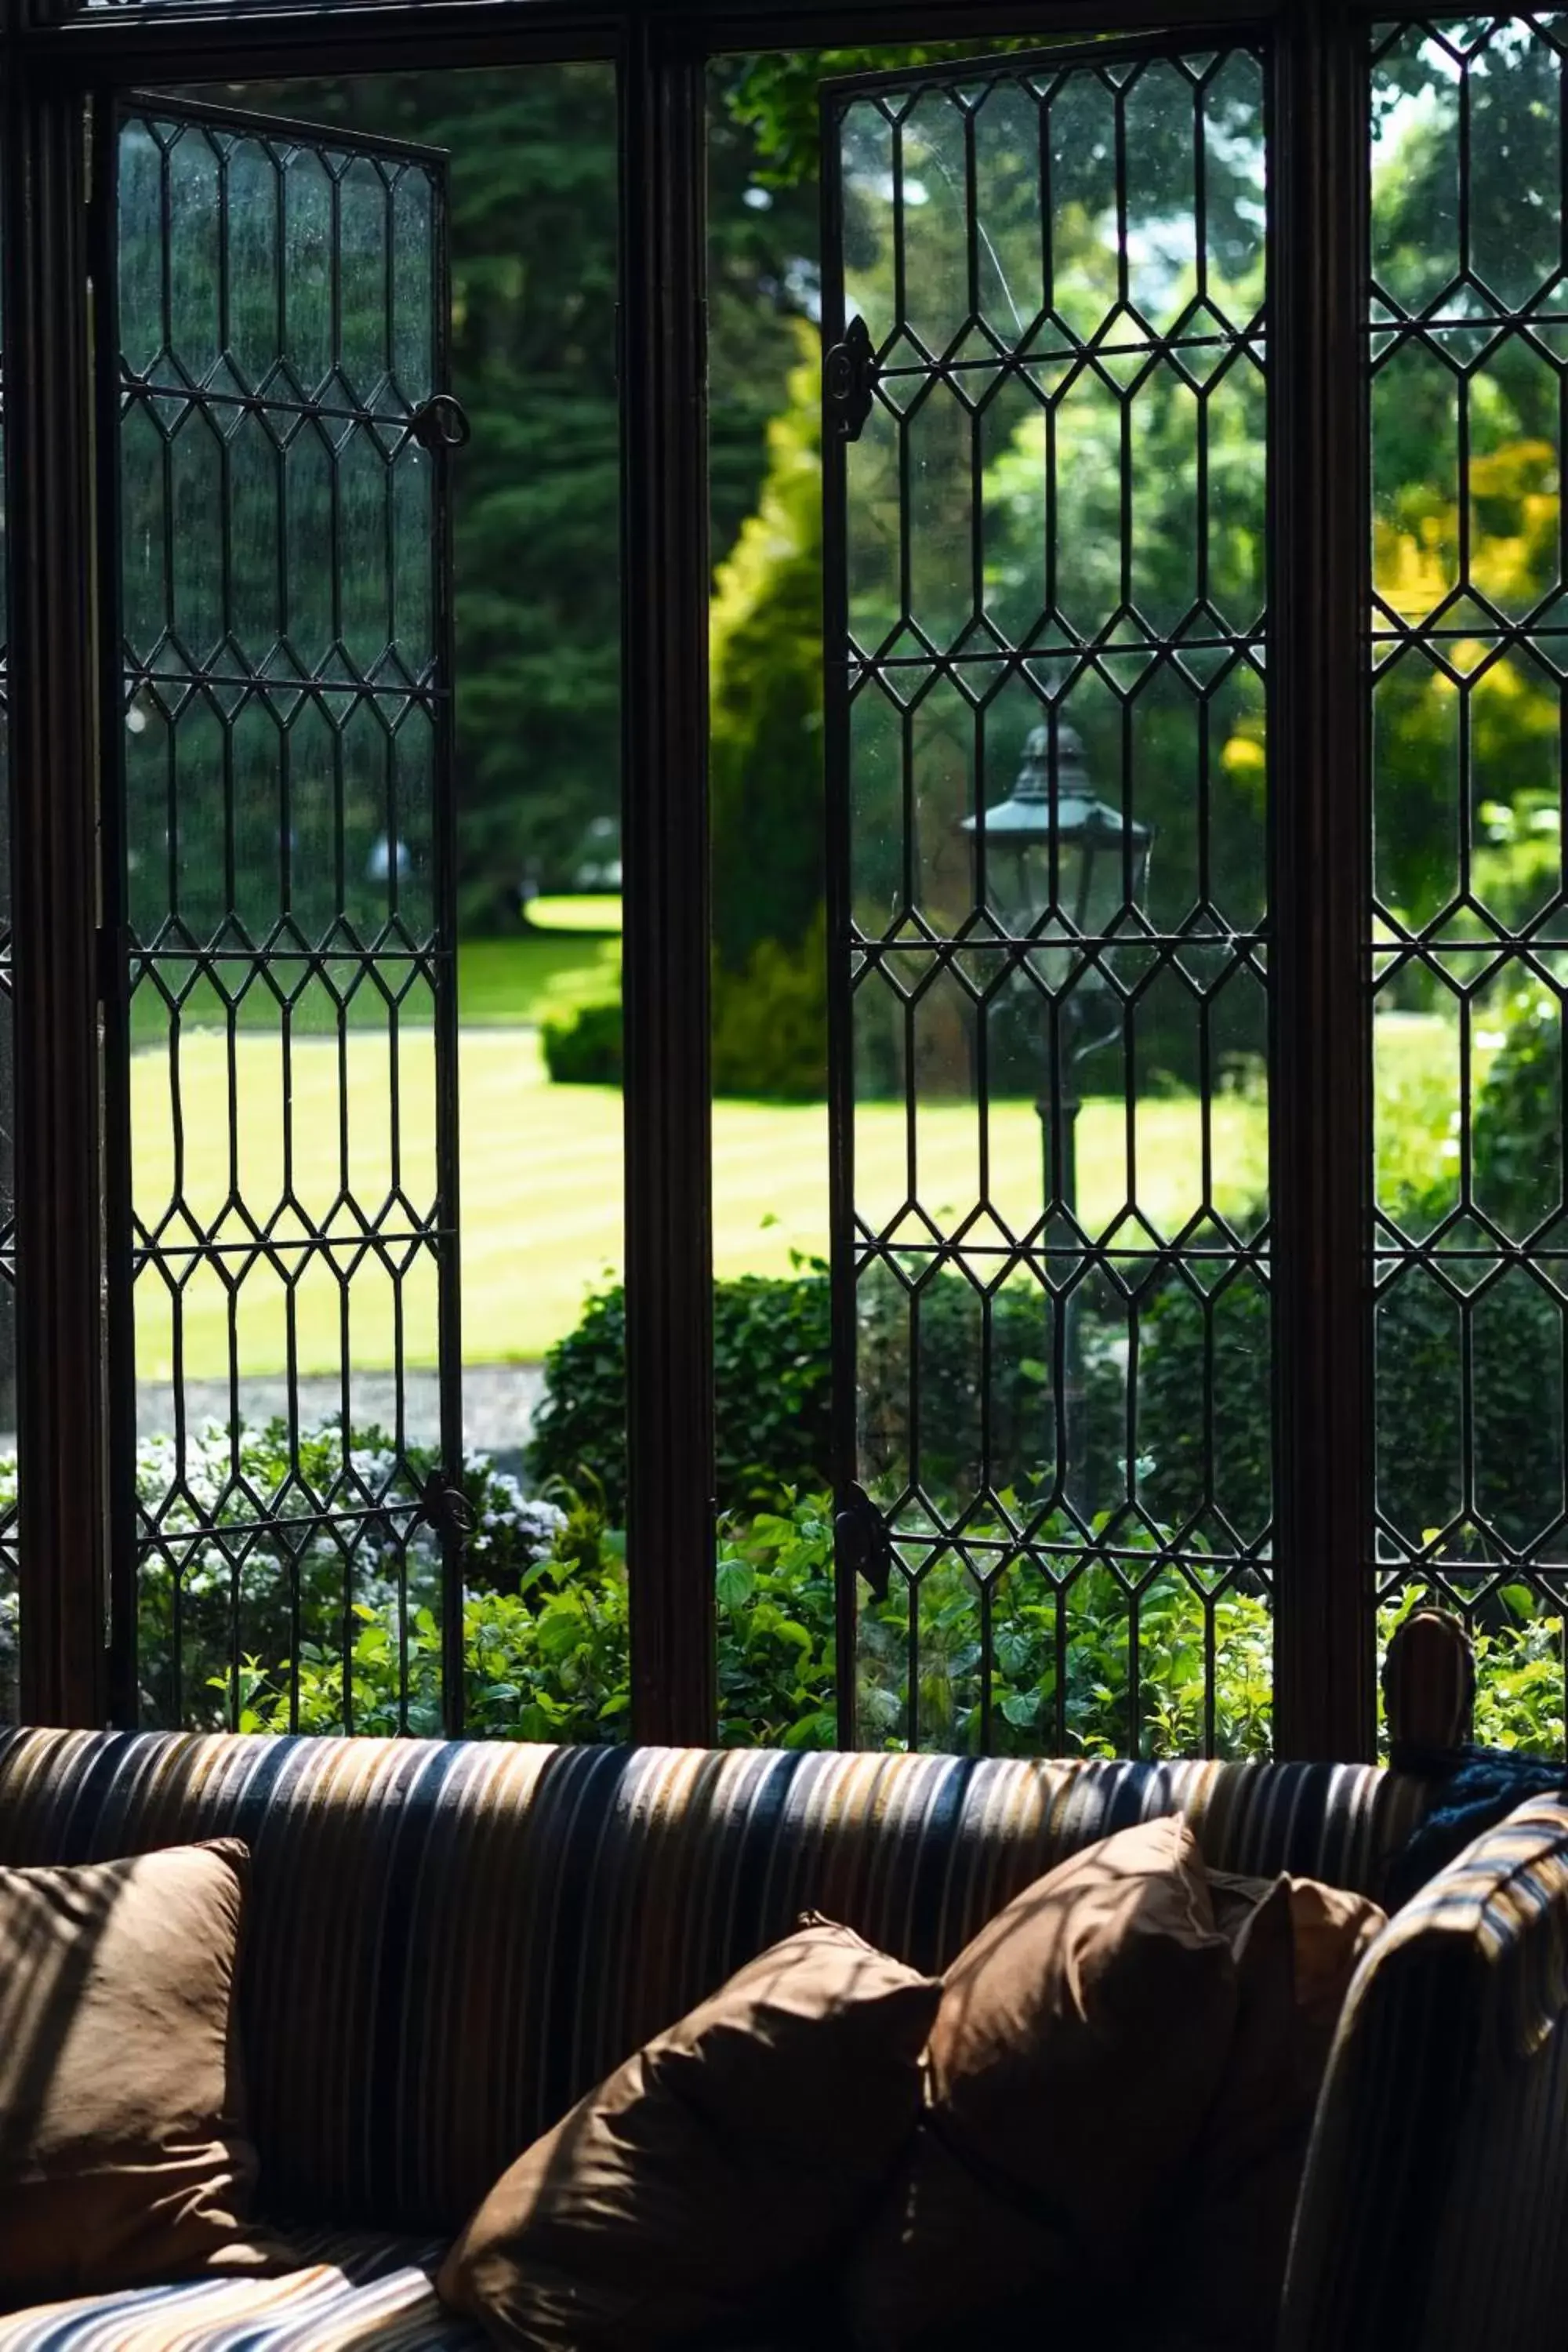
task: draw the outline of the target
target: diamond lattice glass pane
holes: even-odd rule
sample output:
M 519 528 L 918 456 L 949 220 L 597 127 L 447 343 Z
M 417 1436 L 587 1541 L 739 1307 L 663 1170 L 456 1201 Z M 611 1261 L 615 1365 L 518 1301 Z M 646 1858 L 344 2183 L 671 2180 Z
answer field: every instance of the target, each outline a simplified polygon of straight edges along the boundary
M 1563 43 L 1556 18 L 1485 16 L 1397 30 L 1381 40 L 1373 71 L 1373 300 L 1368 329 L 1373 440 L 1373 758 L 1376 1141 L 1375 1328 L 1379 1542 L 1386 1632 L 1417 1590 L 1461 1608 L 1487 1637 L 1491 1709 L 1505 1685 L 1541 1692 L 1561 1743 L 1561 1624 L 1555 1570 L 1564 1558 L 1563 1325 L 1568 1234 L 1563 1214 L 1563 879 L 1561 467 L 1563 395 Z M 1538 1747 L 1543 1717 L 1503 1731 L 1510 1743 Z
M 11 939 L 11 837 L 9 821 L 8 677 L 5 563 L 0 560 L 0 1725 L 17 1720 L 19 1598 L 17 1582 L 18 1486 L 15 1431 L 16 1428 L 17 1354 L 16 1334 L 15 1033 L 13 1021 L 13 959 Z M 0 464 L 5 460 L 3 356 L 0 356 Z M 4 558 L 4 518 L 0 518 L 0 559 Z
M 913 80 L 840 100 L 846 288 L 885 361 L 868 423 L 846 452 L 838 522 L 850 633 L 837 722 L 850 863 L 851 936 L 837 944 L 853 1043 L 859 1470 L 892 1540 L 889 1598 L 859 1605 L 858 1718 L 863 1738 L 957 1748 L 1254 1750 L 1267 1745 L 1271 1359 L 1267 1238 L 1267 582 L 1264 110 L 1258 59 L 1240 50 L 1104 69 L 1039 65 Z
M 430 458 L 414 439 L 415 408 L 439 375 L 440 169 L 421 152 L 291 137 L 219 111 L 166 105 L 121 125 L 119 282 L 122 407 L 119 450 L 126 674 L 122 819 L 132 1244 L 127 1307 L 134 1320 L 138 1404 L 135 1481 L 139 1685 L 150 1721 L 391 1731 L 439 1726 L 442 1698 L 429 1641 L 409 1643 L 418 1612 L 442 1610 L 442 1547 L 421 1500 L 444 1436 L 412 1423 L 409 1375 L 440 1360 L 442 1287 L 455 1278 L 439 1102 L 449 1096 L 450 929 L 435 882 L 449 684 L 435 629 L 443 533 Z M 362 1645 L 391 1642 L 397 1698 L 373 1704 Z M 363 1366 L 392 1366 L 367 1389 Z

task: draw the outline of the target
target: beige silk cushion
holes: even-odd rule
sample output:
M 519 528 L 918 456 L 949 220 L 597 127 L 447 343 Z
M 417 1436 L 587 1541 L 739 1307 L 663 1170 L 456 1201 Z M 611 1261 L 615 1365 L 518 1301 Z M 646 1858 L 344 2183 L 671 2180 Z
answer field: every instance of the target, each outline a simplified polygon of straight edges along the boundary
M 979 2342 L 989 2314 L 1005 2341 L 1004 2308 L 1062 2321 L 1089 2278 L 1100 2294 L 1136 2261 L 1145 2218 L 1176 2181 L 1209 2113 L 1227 2057 L 1236 2015 L 1236 1970 L 1229 1943 L 1216 1928 L 1196 1843 L 1180 1817 L 1163 1817 L 1127 1829 L 1080 1853 L 1026 1890 L 978 1935 L 948 1970 L 931 2045 L 930 2106 L 911 2153 L 847 2273 L 848 2309 L 857 2343 L 874 2347 Z
M 921 2097 L 921 2054 L 942 1990 L 836 1925 L 812 1920 L 738 1972 L 722 1989 L 629 2059 L 506 2171 L 468 2225 L 438 2276 L 444 2301 L 482 2322 L 494 2341 L 539 2352 L 633 2352 L 774 2315 L 816 2264 L 844 2247 L 892 2172 L 915 2127 Z
M 234 2022 L 236 1979 L 248 1865 L 245 1846 L 227 1840 L 82 1866 L 0 1869 L 0 2299 L 15 2304 L 215 2270 L 263 2266 L 271 2257 L 244 2225 L 256 2160 L 245 2133 L 243 2084 Z

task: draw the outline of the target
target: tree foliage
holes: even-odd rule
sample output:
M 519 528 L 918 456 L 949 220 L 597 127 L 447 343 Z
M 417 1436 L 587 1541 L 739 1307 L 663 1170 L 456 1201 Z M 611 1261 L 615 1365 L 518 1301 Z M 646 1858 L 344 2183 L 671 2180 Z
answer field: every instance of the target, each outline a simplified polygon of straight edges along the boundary
M 617 242 L 616 107 L 612 72 L 589 64 L 528 69 L 223 86 L 219 99 L 319 124 L 435 144 L 450 154 L 453 384 L 472 419 L 473 439 L 452 468 L 457 587 L 459 892 L 465 929 L 487 929 L 505 920 L 517 885 L 530 873 L 548 887 L 570 884 L 589 823 L 620 811 L 619 402 L 616 357 Z M 748 207 L 752 140 L 722 104 L 728 68 L 719 76 L 711 151 L 712 514 L 715 555 L 722 559 L 758 499 L 767 427 L 797 352 L 791 322 L 814 299 L 815 205 L 808 191 Z
M 815 332 L 801 325 L 784 405 L 767 428 L 768 464 L 757 505 L 719 572 L 710 613 L 711 729 L 710 762 L 716 945 L 725 970 L 740 972 L 764 940 L 794 948 L 805 938 L 822 897 L 824 863 L 822 798 L 822 501 L 819 363 Z

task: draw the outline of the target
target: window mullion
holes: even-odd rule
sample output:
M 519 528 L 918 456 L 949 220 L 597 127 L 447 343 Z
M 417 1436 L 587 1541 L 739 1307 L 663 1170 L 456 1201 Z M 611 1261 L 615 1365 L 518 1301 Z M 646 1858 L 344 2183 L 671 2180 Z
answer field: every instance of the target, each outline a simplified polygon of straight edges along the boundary
M 25 1721 L 93 1726 L 105 1719 L 102 1254 L 98 975 L 96 677 L 91 620 L 90 372 L 86 259 L 87 154 L 81 100 L 43 87 L 22 68 L 9 84 L 5 130 L 6 480 L 12 594 L 12 746 L 16 966 L 21 1647 L 21 1705 Z
M 1363 952 L 1371 855 L 1363 636 L 1368 604 L 1366 409 L 1362 352 L 1368 144 L 1364 34 L 1351 10 L 1330 0 L 1305 0 L 1280 29 L 1273 144 L 1277 213 L 1273 304 L 1275 654 L 1273 700 L 1275 870 L 1273 1162 L 1277 1391 L 1277 1745 L 1281 1755 L 1370 1755 L 1374 1731 L 1371 1566 L 1370 1164 L 1371 1152 L 1370 1013 Z
M 715 1717 L 710 1064 L 710 887 L 706 776 L 708 593 L 705 369 L 705 80 L 702 57 L 645 20 L 632 31 L 621 65 L 624 772 L 628 1537 L 633 1729 L 637 1739 L 701 1743 L 713 1738 Z

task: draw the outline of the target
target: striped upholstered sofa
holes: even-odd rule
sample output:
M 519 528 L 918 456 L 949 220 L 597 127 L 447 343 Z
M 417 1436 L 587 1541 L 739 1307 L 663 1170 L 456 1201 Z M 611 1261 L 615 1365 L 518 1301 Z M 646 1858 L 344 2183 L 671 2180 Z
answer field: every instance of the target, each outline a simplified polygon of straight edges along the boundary
M 440 2248 L 509 2160 L 585 2087 L 812 1906 L 926 1969 L 940 1968 L 1007 1897 L 1067 1853 L 1142 1816 L 1184 1810 L 1215 1866 L 1314 1874 L 1372 1893 L 1426 1802 L 1425 1782 L 1363 1767 L 982 1763 L 942 1758 L 563 1749 L 497 1745 L 33 1732 L 0 1738 L 0 1864 L 89 1860 L 226 1832 L 253 1851 L 253 1906 L 244 1965 L 244 2024 L 266 2206 L 295 2227 L 301 2267 L 281 2280 L 201 2282 L 14 2315 L 0 2321 L 0 2352 L 287 2352 L 472 2346 L 472 2330 L 443 2314 L 430 2283 Z M 1568 2340 L 1568 1810 L 1542 1802 L 1522 1808 L 1396 1916 L 1362 1969 L 1335 2048 L 1303 2191 L 1282 2324 L 1281 2352 L 1497 2352 Z

